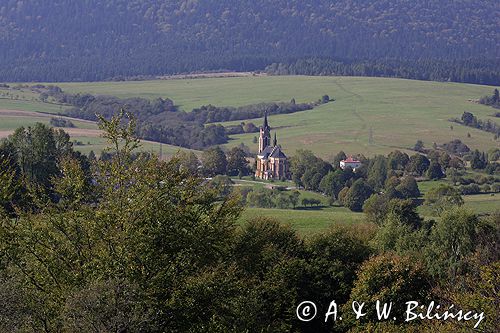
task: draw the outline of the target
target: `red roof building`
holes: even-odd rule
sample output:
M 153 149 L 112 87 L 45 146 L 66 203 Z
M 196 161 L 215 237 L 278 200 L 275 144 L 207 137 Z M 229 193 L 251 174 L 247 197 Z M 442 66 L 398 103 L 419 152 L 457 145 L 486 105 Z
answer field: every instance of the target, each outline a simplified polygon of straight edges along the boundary
M 356 159 L 355 159 L 351 156 L 350 155 L 347 159 L 340 161 L 340 167 L 343 171 L 344 170 L 348 167 L 349 167 L 354 171 L 362 165 L 362 162 Z

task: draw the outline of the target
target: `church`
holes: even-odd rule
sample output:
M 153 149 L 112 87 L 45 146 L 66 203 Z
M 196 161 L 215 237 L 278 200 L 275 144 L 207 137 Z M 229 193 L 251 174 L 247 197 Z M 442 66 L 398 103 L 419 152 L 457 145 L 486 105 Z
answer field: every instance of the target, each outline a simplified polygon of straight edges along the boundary
M 271 146 L 271 129 L 268 123 L 267 112 L 264 117 L 264 124 L 260 129 L 258 153 L 256 161 L 256 168 L 255 177 L 261 179 L 267 180 L 276 179 L 274 180 L 288 179 L 290 174 L 289 169 L 289 162 L 287 157 L 283 152 L 281 148 L 277 143 L 276 132 Z

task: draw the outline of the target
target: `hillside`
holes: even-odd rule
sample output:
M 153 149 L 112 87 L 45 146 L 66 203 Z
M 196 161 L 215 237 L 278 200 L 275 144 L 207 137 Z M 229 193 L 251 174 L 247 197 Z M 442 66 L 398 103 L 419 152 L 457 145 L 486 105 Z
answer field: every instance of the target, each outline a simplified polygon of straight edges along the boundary
M 411 80 L 380 78 L 340 77 L 279 76 L 275 77 L 222 78 L 129 82 L 73 83 L 59 84 L 66 92 L 75 93 L 108 94 L 123 98 L 144 97 L 152 99 L 170 97 L 181 109 L 189 111 L 202 105 L 239 106 L 263 102 L 283 102 L 294 98 L 298 104 L 314 100 L 321 94 L 328 94 L 335 101 L 307 111 L 291 114 L 274 115 L 269 117 L 271 126 L 276 129 L 279 140 L 288 154 L 293 154 L 296 149 L 310 149 L 322 157 L 329 157 L 340 150 L 352 153 L 361 153 L 371 156 L 380 153 L 387 154 L 393 150 L 412 147 L 419 138 L 428 147 L 432 147 L 433 143 L 441 144 L 458 138 L 473 148 L 487 150 L 497 145 L 491 133 L 449 122 L 450 118 L 460 117 L 465 110 L 470 111 L 480 119 L 498 122 L 492 115 L 492 108 L 469 101 L 491 93 L 492 87 L 465 84 L 426 82 Z M 243 143 L 255 150 L 253 140 L 255 133 L 232 135 L 227 147 Z M 238 124 L 242 121 L 224 122 L 225 126 Z M 247 120 L 260 126 L 262 119 Z
M 499 67 L 498 58 L 499 16 L 500 4 L 495 0 L 438 1 L 339 0 L 334 2 L 325 0 L 260 0 L 256 1 L 212 0 L 203 1 L 193 0 L 174 1 L 144 0 L 125 1 L 109 0 L 70 1 L 10 0 L 0 6 L 0 81 L 90 81 L 122 76 L 148 75 L 220 69 L 239 70 L 258 70 L 275 63 L 290 63 L 303 58 L 323 58 L 331 68 L 331 58 L 340 61 L 348 67 L 336 70 L 348 74 L 379 76 L 402 76 L 414 72 L 411 78 L 464 81 L 490 84 L 498 80 Z M 323 69 L 295 68 L 286 70 L 292 73 L 321 73 Z M 434 61 L 452 62 L 435 66 Z M 412 60 L 420 60 L 416 69 Z M 449 72 L 459 70 L 460 76 Z
M 431 148 L 435 142 L 439 145 L 458 138 L 471 148 L 486 151 L 498 145 L 492 133 L 450 122 L 451 118 L 460 118 L 464 111 L 471 112 L 480 120 L 498 123 L 498 119 L 493 116 L 494 108 L 472 102 L 481 97 L 492 93 L 492 87 L 453 83 L 445 83 L 383 78 L 282 76 L 267 77 L 247 77 L 163 80 L 132 82 L 64 83 L 56 83 L 67 93 L 88 93 L 96 95 L 109 95 L 124 99 L 139 97 L 153 101 L 159 98 L 171 99 L 180 110 L 189 113 L 194 109 L 210 104 L 221 107 L 237 107 L 259 103 L 288 102 L 294 98 L 297 104 L 310 102 L 325 94 L 336 100 L 305 111 L 289 114 L 273 115 L 269 117 L 271 125 L 276 131 L 280 142 L 288 155 L 293 155 L 297 149 L 311 149 L 321 157 L 328 158 L 341 150 L 352 154 L 361 153 L 367 156 L 413 147 L 417 140 L 423 140 L 426 147 Z M 16 92 L 19 98 L 25 100 L 0 99 L 0 109 L 13 110 L 39 111 L 55 113 L 65 112 L 69 105 L 56 105 L 35 100 L 36 96 Z M 256 147 L 253 141 L 256 133 L 229 135 L 228 148 L 243 143 L 255 151 Z M 23 124 L 30 125 L 34 120 L 28 116 L 23 119 L 18 117 L 8 129 L 12 130 Z M 262 118 L 222 122 L 223 126 L 238 125 L 243 121 L 261 125 Z M 80 148 L 100 150 L 89 145 Z M 84 143 L 90 140 L 78 139 Z

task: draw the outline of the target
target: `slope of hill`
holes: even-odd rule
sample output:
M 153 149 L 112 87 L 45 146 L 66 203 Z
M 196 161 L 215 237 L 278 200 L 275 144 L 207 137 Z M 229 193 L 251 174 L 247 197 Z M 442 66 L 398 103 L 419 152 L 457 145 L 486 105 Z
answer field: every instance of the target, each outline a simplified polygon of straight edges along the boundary
M 499 2 L 492 0 L 438 1 L 339 0 L 334 2 L 326 0 L 260 0 L 256 1 L 228 0 L 164 0 L 103 0 L 71 1 L 9 0 L 0 5 L 0 81 L 38 81 L 97 80 L 120 76 L 146 75 L 218 69 L 249 70 L 261 69 L 275 62 L 292 62 L 300 58 L 317 57 L 342 60 L 346 62 L 390 59 L 459 60 L 462 70 L 488 75 L 499 72 Z M 448 73 L 442 73 L 437 79 L 445 79 Z M 402 66 L 396 62 L 393 66 Z
M 293 98 L 299 103 L 308 102 L 318 98 L 318 94 L 327 94 L 336 101 L 318 107 L 310 111 L 270 116 L 270 123 L 277 131 L 278 139 L 288 154 L 293 155 L 296 149 L 311 149 L 321 157 L 328 157 L 342 150 L 351 153 L 362 153 L 370 156 L 381 153 L 386 154 L 393 150 L 412 147 L 418 139 L 423 140 L 427 147 L 432 147 L 433 143 L 442 144 L 458 138 L 471 147 L 486 151 L 498 144 L 491 133 L 449 122 L 451 118 L 460 117 L 465 110 L 470 111 L 480 119 L 498 122 L 493 116 L 491 107 L 469 101 L 491 93 L 493 88 L 476 85 L 381 78 L 340 77 L 275 76 L 268 77 L 216 78 L 130 82 L 58 83 L 65 92 L 73 93 L 109 94 L 123 98 L 142 97 L 154 99 L 159 97 L 170 98 L 183 110 L 189 111 L 202 105 L 239 106 L 263 102 L 288 101 Z M 232 135 L 227 147 L 243 143 L 255 150 L 254 133 Z M 260 126 L 262 119 L 244 120 Z M 240 124 L 240 120 L 232 122 L 224 122 L 224 126 Z

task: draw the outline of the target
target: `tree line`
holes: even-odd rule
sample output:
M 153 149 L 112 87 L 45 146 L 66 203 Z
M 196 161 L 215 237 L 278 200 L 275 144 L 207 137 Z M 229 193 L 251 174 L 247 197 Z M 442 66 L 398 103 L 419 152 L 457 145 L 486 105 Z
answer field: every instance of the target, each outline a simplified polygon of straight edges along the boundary
M 460 119 L 452 119 L 451 121 L 470 127 L 472 127 L 484 131 L 489 132 L 494 134 L 494 139 L 497 140 L 500 136 L 500 126 L 494 122 L 488 119 L 485 121 L 477 118 L 473 113 L 465 111 L 462 115 Z
M 426 155 L 420 153 L 411 155 L 398 151 L 394 151 L 387 156 L 379 155 L 369 159 L 362 156 L 358 156 L 363 165 L 354 171 L 349 168 L 342 169 L 338 166 L 340 161 L 346 158 L 345 153 L 341 152 L 334 157 L 331 163 L 315 156 L 311 151 L 299 150 L 291 159 L 292 180 L 298 187 L 302 187 L 307 190 L 319 192 L 329 197 L 331 203 L 337 202 L 354 211 L 363 212 L 365 203 L 373 196 L 381 196 L 387 201 L 394 199 L 410 200 L 414 205 L 419 203 L 417 199 L 421 195 L 415 178 L 423 178 L 433 180 L 441 179 L 447 177 L 454 181 L 461 188 L 453 188 L 459 193 L 467 194 L 483 192 L 498 192 L 500 179 L 494 175 L 488 180 L 477 180 L 482 188 L 476 187 L 474 180 L 464 177 L 465 163 L 469 162 L 472 169 L 496 175 L 500 172 L 500 163 L 498 163 L 498 149 L 492 149 L 489 154 L 475 150 L 462 158 L 449 154 L 441 149 L 426 150 Z
M 38 194 L 39 186 L 32 186 L 29 193 L 33 201 L 28 210 L 20 206 L 12 212 L 2 211 L 0 217 L 0 330 L 11 332 L 123 331 L 174 332 L 244 332 L 248 331 L 271 332 L 295 331 L 306 332 L 337 332 L 377 330 L 387 332 L 445 332 L 470 331 L 475 322 L 404 320 L 404 306 L 394 307 L 393 314 L 398 320 L 379 321 L 372 310 L 359 320 L 352 317 L 351 302 L 366 301 L 366 309 L 373 309 L 376 301 L 404 304 L 409 299 L 426 305 L 431 299 L 442 305 L 453 304 L 458 309 L 478 309 L 485 312 L 485 318 L 478 326 L 485 331 L 496 331 L 500 326 L 496 290 L 499 272 L 498 257 L 499 214 L 484 219 L 459 206 L 459 201 L 450 199 L 437 220 L 424 220 L 405 200 L 391 202 L 376 223 L 345 224 L 305 239 L 290 228 L 270 219 L 255 218 L 236 228 L 242 209 L 240 197 L 219 190 L 184 166 L 177 157 L 165 162 L 134 151 L 140 143 L 135 135 L 134 121 L 122 114 L 109 120 L 101 117 L 100 125 L 111 148 L 108 159 L 90 160 L 90 168 L 68 149 L 57 150 L 61 141 L 53 138 L 60 132 L 38 126 L 34 137 L 47 145 L 34 145 L 32 152 L 24 144 L 28 129 L 20 130 L 4 144 L 10 145 L 20 163 L 33 163 L 41 170 L 56 170 L 48 175 L 41 175 L 28 165 L 19 169 L 2 167 L 1 199 L 8 202 L 26 179 L 31 179 L 53 194 L 51 201 Z M 296 307 L 304 300 L 314 300 L 320 313 L 326 313 L 331 300 L 337 301 L 343 321 L 325 321 L 323 315 L 310 322 L 299 321 L 295 314 Z M 405 158 L 398 154 L 390 158 L 397 170 Z M 39 157 L 31 162 L 23 158 L 27 152 Z M 47 146 L 54 152 L 50 155 L 38 154 Z M 374 159 L 373 164 L 381 165 L 380 159 Z M 10 159 L 1 154 L 2 163 Z
M 289 102 L 281 102 L 261 103 L 238 107 L 219 107 L 211 105 L 199 107 L 189 112 L 181 111 L 170 98 L 159 98 L 152 100 L 141 98 L 127 98 L 123 99 L 112 96 L 96 96 L 89 94 L 73 94 L 65 93 L 61 88 L 51 85 L 46 86 L 38 84 L 30 88 L 39 93 L 41 100 L 50 97 L 57 103 L 72 105 L 64 114 L 71 117 L 96 121 L 98 113 L 108 119 L 114 115 L 116 110 L 123 109 L 133 114 L 137 120 L 137 130 L 140 138 L 193 149 L 200 149 L 228 142 L 228 135 L 257 132 L 258 128 L 252 122 L 244 123 L 226 128 L 222 125 L 213 123 L 220 122 L 261 118 L 266 114 L 272 115 L 293 113 L 312 109 L 317 106 L 332 101 L 328 95 L 324 95 L 316 101 L 308 103 L 296 103 L 294 98 Z
M 294 61 L 274 63 L 265 67 L 265 72 L 271 75 L 302 75 L 325 76 L 331 75 L 340 76 L 392 77 L 418 80 L 471 83 L 490 85 L 498 85 L 500 81 L 500 73 L 498 69 L 499 64 L 497 60 L 429 60 L 383 59 L 371 60 L 367 59 L 345 60 L 326 58 L 302 58 Z
M 494 91 L 492 95 L 490 96 L 484 96 L 480 98 L 479 103 L 482 104 L 494 107 L 495 108 L 500 108 L 500 94 L 498 89 L 494 89 Z

